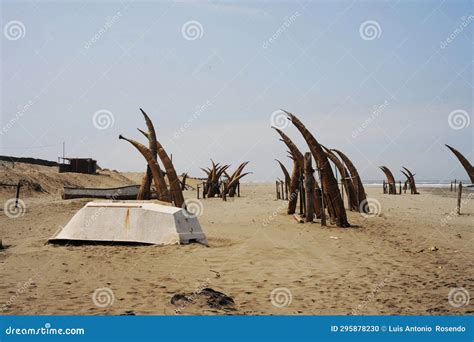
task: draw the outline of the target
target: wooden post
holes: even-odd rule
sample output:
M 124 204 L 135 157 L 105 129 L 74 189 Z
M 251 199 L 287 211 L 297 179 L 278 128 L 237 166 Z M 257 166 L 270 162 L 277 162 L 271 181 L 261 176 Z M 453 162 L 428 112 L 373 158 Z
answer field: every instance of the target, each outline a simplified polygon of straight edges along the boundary
M 458 190 L 457 205 L 457 210 L 456 210 L 458 215 L 462 214 L 461 213 L 461 206 L 462 190 L 462 182 L 459 182 Z
M 455 178 L 454 183 L 454 191 L 456 191 L 457 185 L 457 181 Z
M 344 189 L 343 184 L 344 180 L 343 179 L 341 174 L 341 191 L 340 189 L 342 201 L 344 204 Z M 350 206 L 350 205 L 351 204 L 347 205 Z
M 451 180 L 450 185 L 450 190 L 452 193 L 453 189 L 453 183 Z
M 227 201 L 226 189 L 226 185 L 227 184 L 223 183 L 222 184 L 221 196 L 223 201 Z
M 197 199 L 200 199 L 200 185 L 197 185 Z
M 304 191 L 303 182 L 303 178 L 304 177 L 300 176 L 299 183 L 299 214 L 302 216 L 304 216 Z
M 383 194 L 386 194 L 386 184 L 384 179 L 383 182 Z
M 18 202 L 20 193 L 20 189 L 22 185 L 21 184 L 19 181 L 17 185 L 16 195 L 15 208 L 18 208 Z
M 203 187 L 203 199 L 207 198 L 206 197 L 207 191 L 206 183 L 204 181 L 202 185 Z
M 322 187 L 322 185 L 320 190 L 321 196 L 321 209 L 320 218 L 321 216 L 320 222 L 320 224 L 323 228 L 323 226 L 327 226 L 326 219 L 325 205 L 324 198 L 324 193 Z
M 306 213 L 306 217 L 305 221 L 313 223 L 314 218 L 314 197 L 315 181 L 313 173 L 314 171 L 312 167 L 312 156 L 310 152 L 306 152 L 304 156 L 304 167 L 305 181 Z
M 280 182 L 281 199 L 284 200 L 285 200 L 284 195 L 284 183 L 285 182 L 281 181 Z
M 279 184 L 278 179 L 276 182 L 276 195 L 278 201 L 280 199 Z
M 240 182 L 238 182 L 237 185 L 237 196 L 240 197 Z

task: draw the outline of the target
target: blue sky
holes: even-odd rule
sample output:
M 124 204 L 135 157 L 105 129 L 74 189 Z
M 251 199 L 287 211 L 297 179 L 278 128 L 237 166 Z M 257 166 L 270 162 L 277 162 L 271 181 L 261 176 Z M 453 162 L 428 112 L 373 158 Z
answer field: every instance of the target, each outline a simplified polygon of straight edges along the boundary
M 146 127 L 138 110 L 140 106 L 153 118 L 159 139 L 172 156 L 178 171 L 203 176 L 199 168 L 209 165 L 209 158 L 234 165 L 249 159 L 250 180 L 269 181 L 281 176 L 275 157 L 292 167 L 285 148 L 270 127 L 272 114 L 281 107 L 296 114 L 325 146 L 342 149 L 358 167 L 363 179 L 382 179 L 383 174 L 376 166 L 387 165 L 401 180 L 401 165 L 411 168 L 419 179 L 467 179 L 460 165 L 445 147 L 445 142 L 457 148 L 473 161 L 472 99 L 473 95 L 473 38 L 474 12 L 470 1 L 437 1 L 241 2 L 215 1 L 191 2 L 115 1 L 33 2 L 2 1 L 1 71 L 2 75 L 0 144 L 1 154 L 36 157 L 55 160 L 62 152 L 62 142 L 66 140 L 66 156 L 93 157 L 104 167 L 127 171 L 141 171 L 146 166 L 143 158 L 126 142 L 117 140 L 119 134 L 144 141 L 136 129 Z M 295 128 L 290 125 L 284 131 L 306 152 L 307 147 Z M 97 123 L 93 119 L 96 112 L 113 119 Z

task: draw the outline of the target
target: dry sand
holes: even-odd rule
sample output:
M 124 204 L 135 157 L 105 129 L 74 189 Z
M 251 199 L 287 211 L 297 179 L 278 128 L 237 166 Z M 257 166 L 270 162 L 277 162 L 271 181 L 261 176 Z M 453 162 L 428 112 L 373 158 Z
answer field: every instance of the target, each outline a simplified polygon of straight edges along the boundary
M 180 246 L 55 246 L 44 243 L 85 204 L 88 200 L 60 200 L 59 193 L 60 183 L 103 187 L 129 184 L 140 178 L 109 172 L 96 176 L 69 174 L 58 175 L 55 168 L 26 165 L 16 177 L 7 166 L 2 171 L 2 180 L 16 181 L 20 175 L 41 183 L 48 193 L 24 192 L 27 210 L 24 216 L 12 219 L 0 214 L 0 236 L 7 248 L 0 252 L 0 310 L 4 309 L 4 314 L 175 314 L 176 307 L 170 301 L 174 294 L 198 292 L 206 286 L 234 298 L 236 310 L 227 310 L 211 307 L 197 294 L 181 310 L 181 314 L 306 314 L 404 314 L 413 315 L 474 313 L 473 303 L 457 308 L 448 303 L 448 294 L 452 288 L 462 287 L 474 294 L 473 255 L 473 201 L 465 199 L 461 216 L 449 215 L 455 208 L 455 196 L 447 190 L 420 188 L 421 195 L 383 195 L 380 188 L 366 188 L 369 197 L 377 199 L 381 205 L 381 213 L 378 217 L 364 218 L 359 213 L 348 212 L 349 221 L 355 227 L 343 229 L 332 226 L 323 229 L 319 224 L 300 224 L 285 214 L 286 202 L 274 200 L 274 184 L 242 184 L 242 198 L 229 199 L 226 203 L 217 198 L 203 200 L 204 211 L 199 220 L 209 240 L 210 248 L 195 244 Z M 97 307 L 91 298 L 97 288 L 110 288 L 114 299 L 110 307 Z M 15 195 L 12 190 L 2 189 L 0 193 L 1 203 Z M 195 191 L 186 191 L 185 198 L 195 198 Z M 278 291 L 273 304 L 270 299 L 272 291 Z M 447 224 L 441 222 L 449 216 Z

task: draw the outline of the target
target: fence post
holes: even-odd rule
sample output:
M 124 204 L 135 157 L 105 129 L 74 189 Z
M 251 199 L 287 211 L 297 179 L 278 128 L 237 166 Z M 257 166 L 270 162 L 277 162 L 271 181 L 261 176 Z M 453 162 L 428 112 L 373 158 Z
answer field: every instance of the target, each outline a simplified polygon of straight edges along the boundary
M 343 187 L 344 182 L 348 181 L 346 180 L 341 175 L 341 189 L 340 189 L 342 201 L 344 204 L 344 185 Z M 350 205 L 351 204 L 347 205 L 350 206 Z M 318 214 L 319 216 L 319 213 Z
M 20 182 L 18 182 L 17 186 L 16 193 L 15 208 L 18 208 L 18 199 L 19 201 L 20 190 L 21 186 L 22 186 Z
M 306 213 L 306 217 L 305 221 L 313 223 L 314 218 L 314 198 L 315 180 L 313 174 L 311 154 L 310 152 L 306 152 L 304 156 L 304 171 L 305 181 Z
M 457 202 L 457 210 L 456 210 L 458 215 L 462 214 L 461 213 L 461 205 L 462 189 L 462 182 L 459 182 Z
M 303 178 L 304 177 L 300 176 L 299 181 L 299 213 L 302 217 L 304 214 L 304 195 L 303 182 Z
M 226 188 L 226 184 L 224 183 L 223 182 L 222 187 L 221 194 L 223 201 L 227 201 Z

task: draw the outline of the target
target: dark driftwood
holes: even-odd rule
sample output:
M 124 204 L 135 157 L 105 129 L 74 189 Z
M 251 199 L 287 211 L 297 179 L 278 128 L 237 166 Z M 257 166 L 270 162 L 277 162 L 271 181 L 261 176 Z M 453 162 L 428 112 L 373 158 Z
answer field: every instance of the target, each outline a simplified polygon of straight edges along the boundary
M 220 163 L 215 163 L 211 158 L 212 167 L 209 172 L 207 181 L 206 183 L 207 197 L 211 198 L 217 195 L 215 194 L 220 195 L 220 189 L 219 180 L 224 172 L 229 168 L 229 165 L 220 165 Z
M 333 149 L 341 158 L 347 167 L 350 173 L 351 177 L 356 193 L 357 202 L 358 202 L 359 211 L 361 210 L 365 212 L 369 209 L 367 205 L 363 205 L 366 203 L 366 195 L 364 187 L 360 177 L 356 168 L 349 158 L 342 152 L 338 150 Z
M 288 147 L 291 159 L 294 161 L 294 165 L 292 173 L 290 182 L 288 210 L 287 213 L 290 214 L 294 214 L 296 210 L 298 195 L 300 187 L 300 183 L 303 172 L 304 164 L 304 159 L 303 155 L 298 148 L 288 136 L 282 131 L 275 127 L 271 127 L 279 133 L 282 142 Z M 318 182 L 315 179 L 315 191 L 314 198 L 315 210 L 317 218 L 321 217 L 320 216 L 321 208 L 321 191 L 317 192 L 318 188 L 320 190 Z
M 295 214 L 296 210 L 298 195 L 300 188 L 300 184 L 299 184 L 302 174 L 304 159 L 303 155 L 295 144 L 291 140 L 288 136 L 279 129 L 274 127 L 273 128 L 278 132 L 282 139 L 281 139 L 286 145 L 289 148 L 294 164 L 290 182 L 289 200 L 287 214 Z
M 231 175 L 230 176 L 225 173 L 228 177 L 228 182 L 227 191 L 230 197 L 234 197 L 240 184 L 240 179 L 247 175 L 251 173 L 249 172 L 242 174 L 244 168 L 248 165 L 248 161 L 241 163 L 237 168 L 235 172 Z
M 187 172 L 186 174 L 185 172 L 182 176 L 181 185 L 181 190 L 183 191 L 187 189 L 186 181 L 188 176 Z
M 140 143 L 131 139 L 128 139 L 119 134 L 119 139 L 125 140 L 129 142 L 143 155 L 149 166 L 151 170 L 154 183 L 156 188 L 157 194 L 157 198 L 162 201 L 171 202 L 170 196 L 160 168 L 159 168 L 156 160 L 153 156 L 152 152 L 147 147 Z
M 295 127 L 299 130 L 307 143 L 310 150 L 313 156 L 317 162 L 317 166 L 320 170 L 323 193 L 327 193 L 328 201 L 328 208 L 330 205 L 333 209 L 334 218 L 338 227 L 349 227 L 350 225 L 348 221 L 343 202 L 339 191 L 337 182 L 332 171 L 329 161 L 321 146 L 314 137 L 298 118 L 291 113 L 285 111 Z
M 240 180 L 252 172 L 242 173 L 242 172 L 245 167 L 249 162 L 244 162 L 239 165 L 232 175 L 228 175 L 227 171 L 230 165 L 221 165 L 220 163 L 216 163 L 211 159 L 212 164 L 212 168 L 201 168 L 207 175 L 205 190 L 206 196 L 211 198 L 216 195 L 223 196 L 225 191 L 225 195 L 233 198 L 238 191 L 240 196 Z M 224 174 L 227 180 L 221 181 L 221 176 L 222 178 Z M 220 186 L 223 184 L 225 186 Z
M 152 174 L 150 167 L 147 165 L 146 171 L 141 183 L 139 191 L 137 196 L 137 200 L 146 200 L 150 199 L 151 192 Z M 156 139 L 156 133 L 154 128 L 151 123 L 148 127 L 148 134 L 139 129 L 140 132 L 148 139 L 149 143 L 149 148 L 156 161 L 157 160 Z M 145 115 L 147 114 L 140 108 L 140 111 Z M 161 172 L 159 172 L 159 175 L 164 174 Z M 157 164 L 159 168 L 159 164 L 157 163 Z M 164 178 L 163 181 L 164 183 Z
M 396 183 L 393 175 L 391 171 L 385 166 L 380 166 L 379 168 L 382 170 L 387 178 L 387 182 L 389 191 L 389 194 L 396 194 Z
M 137 148 L 147 161 L 149 167 L 153 178 L 159 199 L 169 202 L 173 201 L 176 207 L 182 207 L 184 204 L 184 199 L 181 188 L 181 184 L 171 160 L 161 144 L 156 138 L 155 130 L 152 122 L 146 113 L 141 108 L 140 110 L 144 117 L 149 132 L 139 131 L 146 136 L 149 142 L 149 146 L 148 148 L 134 140 L 128 139 L 120 135 L 118 139 L 123 139 L 131 143 L 136 148 Z M 165 181 L 164 180 L 164 174 L 159 167 L 156 156 L 157 154 L 165 169 L 169 185 L 169 191 Z M 142 181 L 143 189 L 143 196 L 146 196 L 147 188 L 147 180 Z
M 175 206 L 180 207 L 184 206 L 184 197 L 182 193 L 180 180 L 177 175 L 176 171 L 170 158 L 165 150 L 161 144 L 156 138 L 156 137 L 150 137 L 150 142 L 152 142 L 154 146 L 153 150 L 156 150 L 159 157 L 165 169 L 169 184 L 171 198 L 174 202 Z M 144 117 L 149 132 L 148 135 L 150 135 L 150 132 L 155 132 L 152 122 L 148 116 L 144 111 L 140 109 Z
M 313 222 L 315 210 L 314 205 L 315 182 L 314 175 L 314 170 L 312 167 L 312 157 L 310 152 L 306 152 L 304 158 L 304 170 L 305 180 L 306 202 L 306 219 L 305 217 L 306 222 Z
M 411 194 L 419 194 L 419 193 L 416 188 L 416 182 L 415 184 L 414 174 L 409 170 L 405 167 L 401 167 L 406 171 L 406 173 L 402 171 L 404 174 L 408 179 L 410 186 Z
M 326 152 L 328 158 L 335 164 L 341 175 L 341 182 L 347 193 L 348 197 L 349 209 L 352 211 L 359 211 L 359 204 L 357 203 L 356 192 L 347 168 L 344 165 L 331 150 L 327 148 L 322 145 Z M 342 195 L 342 189 L 341 191 L 341 197 Z
M 446 144 L 445 146 L 449 148 L 455 155 L 458 159 L 464 168 L 468 175 L 470 179 L 471 183 L 474 183 L 474 168 L 468 160 L 457 150 L 450 146 Z
M 286 198 L 283 199 L 288 199 L 288 190 L 291 182 L 291 178 L 288 171 L 282 162 L 281 162 L 277 159 L 275 159 L 278 163 L 284 175 L 285 180 L 285 184 L 284 185 L 285 189 L 284 194 L 286 194 Z

